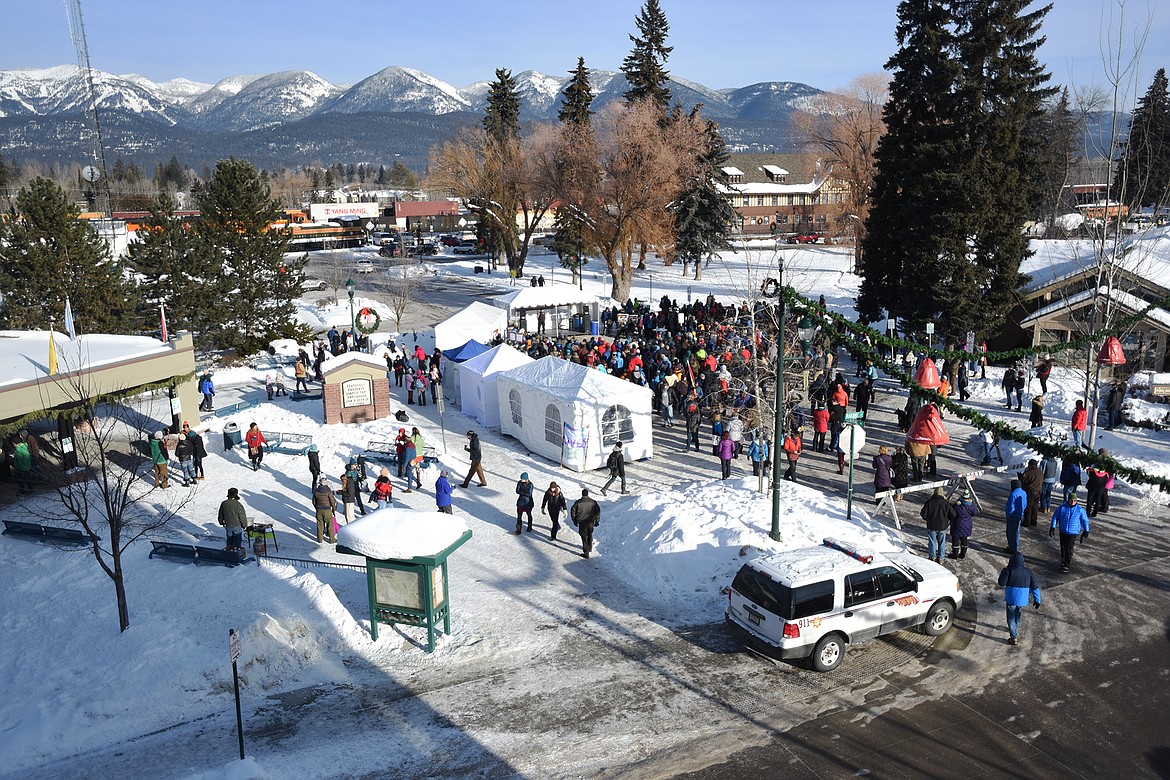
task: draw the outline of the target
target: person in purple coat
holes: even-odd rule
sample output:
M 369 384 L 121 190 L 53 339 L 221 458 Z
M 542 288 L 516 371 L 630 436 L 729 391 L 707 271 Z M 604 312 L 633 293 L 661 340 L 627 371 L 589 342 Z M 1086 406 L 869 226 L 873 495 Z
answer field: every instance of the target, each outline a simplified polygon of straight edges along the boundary
M 721 478 L 726 481 L 730 476 L 731 464 L 735 454 L 736 444 L 730 438 L 730 433 L 726 430 L 722 432 L 721 437 L 716 447 L 716 453 L 720 459 L 721 467 Z
M 948 558 L 955 559 L 964 559 L 968 549 L 968 542 L 973 530 L 973 521 L 979 511 L 972 500 L 970 492 L 965 488 L 959 493 L 955 508 L 955 513 L 951 521 L 951 552 Z
M 893 486 L 892 482 L 893 460 L 888 447 L 883 445 L 873 459 L 874 477 L 874 488 L 875 494 L 891 490 Z M 875 503 L 880 502 L 880 499 L 875 499 Z

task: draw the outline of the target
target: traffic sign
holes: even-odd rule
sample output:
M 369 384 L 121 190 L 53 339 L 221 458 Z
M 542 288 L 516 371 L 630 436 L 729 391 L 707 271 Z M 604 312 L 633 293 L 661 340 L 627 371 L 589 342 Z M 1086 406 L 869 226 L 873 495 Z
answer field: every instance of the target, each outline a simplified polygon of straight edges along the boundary
M 232 662 L 235 663 L 241 655 L 241 648 L 240 635 L 236 629 L 230 629 L 229 634 L 229 654 Z
M 858 425 L 851 424 L 844 427 L 840 435 L 840 445 L 849 459 L 856 459 L 859 455 L 866 442 L 865 429 Z

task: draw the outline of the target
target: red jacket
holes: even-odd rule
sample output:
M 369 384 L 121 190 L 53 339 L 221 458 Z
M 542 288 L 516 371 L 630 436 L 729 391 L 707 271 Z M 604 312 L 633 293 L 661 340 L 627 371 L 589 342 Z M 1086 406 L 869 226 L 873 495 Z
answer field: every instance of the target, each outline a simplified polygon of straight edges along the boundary
M 1082 408 L 1074 410 L 1071 421 L 1071 429 L 1077 431 L 1082 431 L 1086 430 L 1087 420 L 1087 410 Z
M 796 462 L 800 457 L 802 450 L 802 440 L 794 436 L 790 435 L 785 438 L 782 449 L 787 453 L 787 459 L 791 462 Z
M 254 429 L 250 428 L 246 433 L 244 438 L 248 446 L 253 449 L 258 448 L 263 444 L 267 442 L 261 431 L 257 428 Z
M 827 409 L 820 408 L 812 411 L 813 425 L 813 429 L 815 433 L 827 433 L 829 421 L 829 413 Z

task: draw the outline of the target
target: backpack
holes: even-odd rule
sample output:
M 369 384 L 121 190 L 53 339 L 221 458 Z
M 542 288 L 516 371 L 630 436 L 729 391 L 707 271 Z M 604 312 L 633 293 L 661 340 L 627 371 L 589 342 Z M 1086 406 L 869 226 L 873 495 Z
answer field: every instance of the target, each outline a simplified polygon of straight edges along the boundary
M 610 454 L 607 460 L 606 465 L 611 471 L 615 471 L 619 468 L 621 456 L 618 452 L 615 451 Z
M 395 415 L 396 420 L 400 422 L 408 422 L 408 416 L 405 410 L 399 410 Z

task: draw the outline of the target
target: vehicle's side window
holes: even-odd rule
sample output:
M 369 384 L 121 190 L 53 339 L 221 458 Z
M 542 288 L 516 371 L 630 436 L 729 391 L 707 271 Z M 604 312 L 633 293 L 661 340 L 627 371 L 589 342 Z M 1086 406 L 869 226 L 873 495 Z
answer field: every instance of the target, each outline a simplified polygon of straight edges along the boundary
M 914 582 L 899 570 L 894 567 L 888 566 L 877 569 L 876 576 L 881 595 L 887 597 L 914 591 Z
M 877 598 L 877 594 L 873 570 L 847 575 L 845 582 L 845 591 L 844 606 L 848 607 L 871 601 Z
M 793 589 L 792 596 L 793 601 L 792 620 L 821 614 L 832 610 L 834 605 L 834 580 L 826 580 Z

